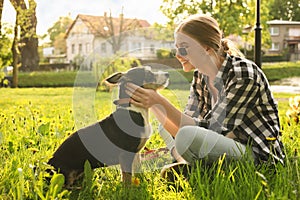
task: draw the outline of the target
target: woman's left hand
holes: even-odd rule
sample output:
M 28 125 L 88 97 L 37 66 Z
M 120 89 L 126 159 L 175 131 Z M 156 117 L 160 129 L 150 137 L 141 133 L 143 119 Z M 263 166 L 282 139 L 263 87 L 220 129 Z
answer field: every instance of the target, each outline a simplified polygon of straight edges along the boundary
M 131 98 L 130 103 L 139 107 L 147 108 L 147 109 L 151 107 L 155 104 L 156 104 L 158 100 L 160 95 L 154 90 L 150 89 L 145 89 L 134 84 L 130 83 L 129 82 L 126 86 L 127 89 L 126 92 Z

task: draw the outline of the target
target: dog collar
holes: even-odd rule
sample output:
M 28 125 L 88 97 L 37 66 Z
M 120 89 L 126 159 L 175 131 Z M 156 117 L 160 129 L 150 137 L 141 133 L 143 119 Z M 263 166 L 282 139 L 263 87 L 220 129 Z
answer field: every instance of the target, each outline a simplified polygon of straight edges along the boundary
M 130 98 L 124 98 L 122 99 L 115 100 L 112 102 L 116 105 L 124 107 L 130 107 Z

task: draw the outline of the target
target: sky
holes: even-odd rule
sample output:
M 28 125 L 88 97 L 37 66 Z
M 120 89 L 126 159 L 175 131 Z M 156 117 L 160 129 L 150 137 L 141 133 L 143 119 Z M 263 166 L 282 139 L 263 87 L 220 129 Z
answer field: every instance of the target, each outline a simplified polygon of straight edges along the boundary
M 96 0 L 36 0 L 37 6 L 36 10 L 38 23 L 37 24 L 37 34 L 39 35 L 46 34 L 48 29 L 57 21 L 58 21 L 59 17 L 70 15 L 72 19 L 75 19 L 78 14 L 85 14 L 103 16 L 104 12 L 111 12 L 113 17 L 117 17 L 121 12 L 123 7 L 124 18 L 134 18 L 143 19 L 147 20 L 150 24 L 157 22 L 162 24 L 166 23 L 167 19 L 159 10 L 162 0 Z M 15 12 L 9 1 L 10 0 L 4 0 L 4 8 L 2 18 L 2 22 L 7 22 L 13 24 L 15 23 Z

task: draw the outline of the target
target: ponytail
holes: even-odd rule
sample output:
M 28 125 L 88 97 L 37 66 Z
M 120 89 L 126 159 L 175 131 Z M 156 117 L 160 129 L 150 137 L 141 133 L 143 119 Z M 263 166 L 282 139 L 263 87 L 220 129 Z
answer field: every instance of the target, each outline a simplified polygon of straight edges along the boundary
M 227 53 L 228 54 L 232 56 L 236 56 L 244 58 L 245 57 L 244 55 L 236 46 L 231 40 L 224 38 L 222 39 L 221 40 L 221 45 L 218 53 L 220 53 L 218 54 L 224 57 L 225 57 Z

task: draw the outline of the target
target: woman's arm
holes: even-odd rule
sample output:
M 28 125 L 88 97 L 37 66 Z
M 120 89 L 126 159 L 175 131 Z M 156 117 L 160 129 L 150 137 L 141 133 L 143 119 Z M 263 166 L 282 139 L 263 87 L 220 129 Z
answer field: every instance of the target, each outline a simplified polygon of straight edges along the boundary
M 176 133 L 177 133 L 179 128 L 186 125 L 195 125 L 195 122 L 193 118 L 189 116 L 184 114 L 176 108 L 164 97 L 155 91 L 150 89 L 145 89 L 140 87 L 133 84 L 127 84 L 127 92 L 131 97 L 130 103 L 140 107 L 149 108 L 164 127 L 171 135 L 175 137 Z

